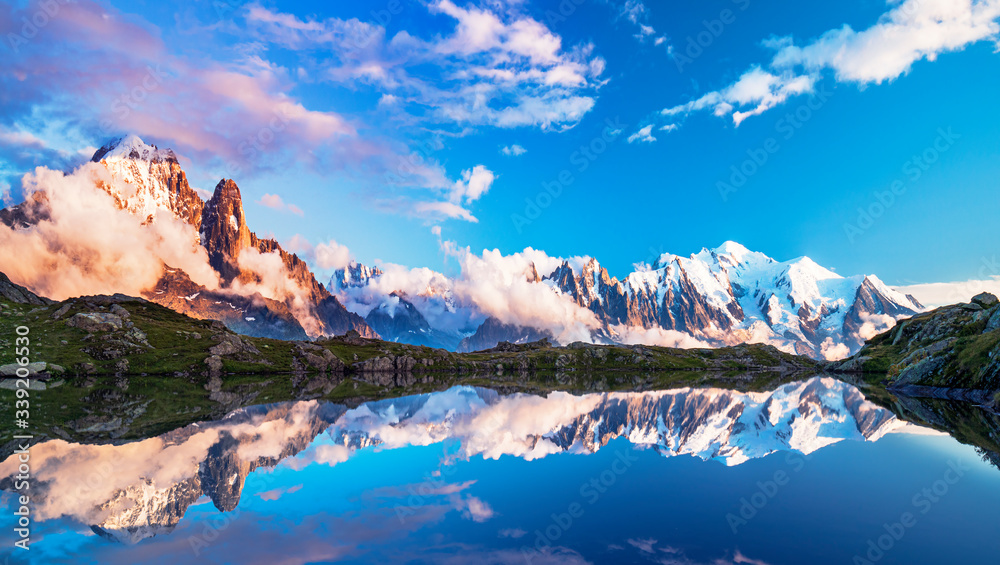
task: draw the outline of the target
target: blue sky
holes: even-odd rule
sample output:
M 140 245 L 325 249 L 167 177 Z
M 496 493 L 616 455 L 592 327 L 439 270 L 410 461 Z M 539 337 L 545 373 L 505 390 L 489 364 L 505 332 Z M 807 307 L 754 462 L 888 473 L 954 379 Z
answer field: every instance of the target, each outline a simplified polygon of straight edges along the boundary
M 634 0 L 496 1 L 247 2 L 131 3 L 82 1 L 44 10 L 43 4 L 0 3 L 4 56 L 0 61 L 0 176 L 16 202 L 22 175 L 38 165 L 69 169 L 115 134 L 129 132 L 178 152 L 193 185 L 210 191 L 222 176 L 234 178 L 242 188 L 251 228 L 302 248 L 323 244 L 368 264 L 380 261 L 452 271 L 439 241 L 511 254 L 530 246 L 554 256 L 591 255 L 619 276 L 665 251 L 685 255 L 732 239 L 782 260 L 805 254 L 843 274 L 875 273 L 893 285 L 986 278 L 1000 274 L 995 265 L 998 172 L 1000 59 L 996 52 L 1000 1 L 850 1 L 817 5 L 783 1 L 645 2 Z M 733 170 L 753 171 L 743 182 L 734 183 Z M 313 266 L 328 273 L 331 262 Z

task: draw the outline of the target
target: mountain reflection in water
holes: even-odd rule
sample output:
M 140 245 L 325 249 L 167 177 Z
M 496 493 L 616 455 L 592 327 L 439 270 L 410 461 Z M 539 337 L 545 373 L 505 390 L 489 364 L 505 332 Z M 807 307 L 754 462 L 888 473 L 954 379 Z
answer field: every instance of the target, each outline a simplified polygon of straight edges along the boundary
M 556 392 L 544 397 L 521 394 L 502 396 L 491 390 L 460 386 L 442 392 L 366 403 L 352 409 L 327 402 L 307 401 L 243 408 L 218 421 L 190 425 L 160 436 L 122 445 L 83 445 L 54 440 L 33 446 L 35 519 L 43 521 L 66 516 L 90 527 L 102 537 L 128 544 L 172 531 L 202 494 L 208 496 L 219 511 L 230 512 L 237 508 L 247 477 L 256 470 L 282 464 L 297 470 L 313 463 L 336 464 L 371 446 L 384 450 L 454 441 L 458 446 L 452 457 L 496 459 L 506 455 L 532 461 L 557 452 L 594 453 L 618 437 L 666 456 L 686 454 L 732 466 L 779 451 L 794 451 L 806 454 L 841 440 L 872 441 L 906 425 L 887 410 L 867 401 L 855 387 L 834 379 L 818 377 L 761 393 L 711 389 L 686 389 L 637 393 L 572 394 Z M 17 464 L 13 456 L 0 465 L 1 486 L 8 489 Z M 324 432 L 333 441 L 315 441 Z

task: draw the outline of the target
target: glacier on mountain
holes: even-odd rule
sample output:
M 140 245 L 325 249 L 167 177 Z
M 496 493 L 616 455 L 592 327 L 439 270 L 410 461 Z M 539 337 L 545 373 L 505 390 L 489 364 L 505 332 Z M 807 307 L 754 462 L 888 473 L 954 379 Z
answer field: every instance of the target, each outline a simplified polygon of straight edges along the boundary
M 595 258 L 548 261 L 554 267 L 544 273 L 534 261 L 524 272 L 512 272 L 495 286 L 494 292 L 514 291 L 513 282 L 536 284 L 550 292 L 552 299 L 593 314 L 595 322 L 585 325 L 592 343 L 635 343 L 689 347 L 733 345 L 741 343 L 768 343 L 788 352 L 830 359 L 844 357 L 858 350 L 867 338 L 892 326 L 897 320 L 923 311 L 923 306 L 912 297 L 895 291 L 873 275 L 842 276 L 804 257 L 781 262 L 731 241 L 713 249 L 705 249 L 688 257 L 664 253 L 651 265 L 641 265 L 620 280 L 610 275 Z M 406 297 L 420 314 L 433 307 L 433 315 L 425 316 L 433 329 L 454 331 L 455 324 L 447 325 L 447 311 L 461 313 L 465 320 L 483 320 L 493 315 L 478 293 L 467 291 L 476 281 L 466 279 L 466 272 L 453 279 L 437 274 L 434 290 L 421 286 L 426 277 L 410 277 L 394 272 L 395 288 L 382 272 L 356 264 L 335 274 L 330 285 L 349 309 L 363 315 L 388 302 L 390 294 Z M 546 325 L 515 320 L 500 320 L 514 335 L 531 328 L 560 340 L 559 320 L 545 319 Z M 440 308 L 443 296 L 449 297 L 449 309 Z M 572 321 L 581 324 L 582 315 Z M 491 256 L 484 252 L 482 262 Z

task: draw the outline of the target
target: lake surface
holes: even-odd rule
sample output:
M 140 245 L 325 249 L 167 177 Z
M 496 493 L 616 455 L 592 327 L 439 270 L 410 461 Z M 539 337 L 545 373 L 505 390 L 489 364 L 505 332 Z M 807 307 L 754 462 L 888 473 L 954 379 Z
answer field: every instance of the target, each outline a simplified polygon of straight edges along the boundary
M 35 470 L 32 550 L 4 554 L 8 563 L 447 563 L 518 564 L 629 563 L 706 564 L 997 563 L 1000 549 L 1000 456 L 988 449 L 998 438 L 995 418 L 967 405 L 954 409 L 931 402 L 900 403 L 894 411 L 981 442 L 977 449 L 939 431 L 907 423 L 842 381 L 819 377 L 758 394 L 700 388 L 638 393 L 508 395 L 471 387 L 363 404 L 354 408 L 316 400 L 246 407 L 218 421 L 195 424 L 152 438 L 120 445 L 80 445 L 54 439 L 31 448 Z M 3 491 L 0 530 L 10 533 L 15 526 L 13 494 Z M 17 472 L 13 457 L 0 464 L 0 478 Z

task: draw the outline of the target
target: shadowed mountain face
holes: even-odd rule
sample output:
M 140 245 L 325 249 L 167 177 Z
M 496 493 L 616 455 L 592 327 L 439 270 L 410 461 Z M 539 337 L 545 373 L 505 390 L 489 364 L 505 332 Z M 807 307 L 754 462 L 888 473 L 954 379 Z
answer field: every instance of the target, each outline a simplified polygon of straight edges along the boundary
M 285 251 L 276 240 L 259 238 L 247 225 L 241 193 L 234 180 L 223 179 L 217 185 L 211 198 L 205 203 L 190 185 L 173 152 L 146 144 L 136 136 L 130 135 L 116 140 L 99 149 L 91 159 L 107 171 L 94 179 L 96 186 L 109 194 L 117 207 L 137 217 L 144 224 L 156 223 L 158 214 L 165 214 L 191 226 L 197 235 L 195 244 L 204 248 L 210 265 L 222 281 L 219 289 L 210 289 L 196 283 L 181 269 L 165 265 L 162 278 L 143 295 L 153 301 L 194 317 L 221 321 L 233 330 L 247 335 L 301 340 L 307 336 L 340 335 L 354 329 L 363 337 L 378 337 L 361 317 L 349 312 L 315 278 L 305 262 L 296 255 Z M 34 223 L 48 219 L 46 194 L 38 192 L 28 202 L 0 211 L 0 221 L 14 229 L 29 229 Z M 282 296 L 266 297 L 264 289 L 280 286 Z
M 462 456 L 494 459 L 506 454 L 531 461 L 557 452 L 596 452 L 613 440 L 623 438 L 633 444 L 652 448 L 665 456 L 687 454 L 733 466 L 778 451 L 811 452 L 841 440 L 873 441 L 904 424 L 888 411 L 866 401 L 854 387 L 832 379 L 819 377 L 762 393 L 744 393 L 721 389 L 686 389 L 641 393 L 518 395 L 502 396 L 486 388 L 456 387 L 443 392 L 367 403 L 352 409 L 316 400 L 239 409 L 220 421 L 191 425 L 154 438 L 121 445 L 82 445 L 54 439 L 31 448 L 36 480 L 32 487 L 38 521 L 67 516 L 87 525 L 104 537 L 127 544 L 170 532 L 199 498 L 206 495 L 221 512 L 237 508 L 247 476 L 258 468 L 282 465 L 295 471 L 313 463 L 332 465 L 350 458 L 355 451 L 378 445 L 382 450 L 455 441 Z M 17 466 L 16 455 L 0 464 L 0 488 L 10 489 Z M 82 476 L 90 488 L 77 489 Z
M 469 352 L 485 350 L 495 347 L 501 342 L 508 342 L 514 344 L 523 344 L 545 339 L 553 339 L 550 333 L 532 328 L 503 323 L 491 316 L 481 325 L 473 335 L 462 339 L 458 345 L 457 352 Z
M 431 328 L 428 322 L 415 306 L 398 293 L 394 293 L 388 300 L 370 311 L 365 320 L 373 330 L 377 332 L 384 340 L 450 350 L 458 348 L 459 336 Z

